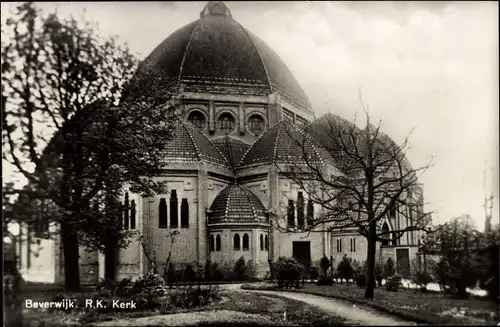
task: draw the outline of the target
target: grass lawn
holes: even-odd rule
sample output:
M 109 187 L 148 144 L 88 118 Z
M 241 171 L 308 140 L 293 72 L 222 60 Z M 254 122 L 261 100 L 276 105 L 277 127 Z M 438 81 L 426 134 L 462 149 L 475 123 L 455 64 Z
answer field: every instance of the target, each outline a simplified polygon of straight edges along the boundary
M 370 300 L 364 299 L 364 289 L 360 288 L 355 285 L 348 286 L 336 284 L 332 286 L 319 286 L 307 283 L 301 289 L 290 291 L 308 293 L 318 295 L 338 298 L 365 305 L 411 320 L 422 323 L 441 325 L 445 324 L 450 325 L 476 325 L 493 324 L 495 325 L 499 323 L 498 306 L 492 302 L 485 299 L 480 299 L 472 297 L 468 299 L 457 299 L 445 294 L 434 292 L 422 292 L 412 289 L 401 289 L 397 292 L 388 292 L 384 287 L 375 289 L 375 300 Z M 274 289 L 272 284 L 257 283 L 253 284 L 254 289 Z M 246 284 L 244 288 L 252 288 L 252 284 Z
M 99 312 L 98 314 L 81 310 L 53 311 L 38 309 L 24 309 L 24 326 L 71 326 L 92 325 L 99 322 L 121 319 L 129 319 L 186 312 L 230 310 L 249 314 L 248 322 L 238 320 L 237 325 L 277 326 L 302 325 L 321 325 L 340 326 L 345 325 L 345 320 L 328 314 L 317 308 L 298 301 L 277 296 L 271 296 L 254 293 L 234 292 L 223 292 L 224 300 L 220 303 L 216 303 L 206 307 L 191 309 L 176 309 L 162 312 L 140 311 L 125 311 L 106 313 Z M 236 321 L 226 320 L 221 315 L 221 320 L 216 322 L 197 323 L 196 326 L 228 326 Z M 46 292 L 37 296 L 28 295 L 31 300 L 51 300 L 56 292 Z M 184 322 L 183 326 L 190 326 L 189 322 Z M 286 312 L 286 320 L 284 320 L 284 312 Z M 82 299 L 81 293 L 78 298 Z

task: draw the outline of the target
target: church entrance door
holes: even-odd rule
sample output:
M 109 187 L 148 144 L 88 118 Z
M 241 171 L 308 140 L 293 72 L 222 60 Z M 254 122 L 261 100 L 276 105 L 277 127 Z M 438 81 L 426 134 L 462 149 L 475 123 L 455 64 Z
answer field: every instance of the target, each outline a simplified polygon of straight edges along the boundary
M 295 241 L 292 243 L 293 251 L 293 256 L 296 260 L 307 268 L 309 268 L 309 267 L 311 263 L 311 251 L 310 242 L 308 241 Z
M 403 277 L 404 278 L 409 278 L 410 276 L 410 266 L 409 253 L 409 249 L 397 249 L 396 251 L 397 273 Z

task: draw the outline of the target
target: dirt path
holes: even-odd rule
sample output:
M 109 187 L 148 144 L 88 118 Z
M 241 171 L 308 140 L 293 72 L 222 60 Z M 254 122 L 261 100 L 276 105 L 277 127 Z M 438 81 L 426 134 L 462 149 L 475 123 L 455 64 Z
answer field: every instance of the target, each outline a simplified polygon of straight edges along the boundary
M 342 317 L 355 324 L 368 325 L 390 325 L 394 326 L 403 325 L 417 325 L 416 323 L 387 315 L 365 307 L 361 307 L 342 301 L 330 298 L 302 293 L 295 293 L 274 291 L 240 290 L 247 292 L 255 292 L 273 295 L 277 295 L 295 300 L 301 301 L 319 308 L 330 314 Z M 237 290 L 236 286 L 229 289 Z

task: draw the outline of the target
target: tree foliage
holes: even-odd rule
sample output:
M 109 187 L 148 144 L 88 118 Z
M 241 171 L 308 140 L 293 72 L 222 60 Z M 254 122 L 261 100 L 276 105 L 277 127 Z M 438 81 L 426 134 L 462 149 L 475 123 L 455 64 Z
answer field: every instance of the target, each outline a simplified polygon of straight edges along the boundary
M 92 23 L 80 23 L 74 18 L 62 19 L 55 14 L 42 15 L 33 3 L 21 3 L 2 28 L 2 55 L 3 159 L 9 162 L 29 182 L 27 187 L 11 191 L 24 197 L 29 202 L 36 200 L 59 209 L 59 214 L 50 217 L 60 224 L 67 266 L 72 266 L 73 276 L 70 270 L 65 271 L 67 277 L 78 281 L 78 243 L 101 250 L 108 246 L 111 238 L 115 241 L 115 246 L 125 246 L 128 233 L 121 230 L 122 209 L 118 200 L 125 186 L 134 192 L 147 195 L 164 190 L 165 185 L 152 179 L 164 167 L 161 154 L 166 142 L 172 135 L 172 124 L 175 113 L 172 109 L 171 94 L 159 74 L 148 72 L 146 63 L 142 72 L 147 72 L 150 77 L 146 82 L 136 73 L 137 61 L 127 47 L 119 44 L 116 38 L 99 38 Z M 133 83 L 141 79 L 140 85 Z

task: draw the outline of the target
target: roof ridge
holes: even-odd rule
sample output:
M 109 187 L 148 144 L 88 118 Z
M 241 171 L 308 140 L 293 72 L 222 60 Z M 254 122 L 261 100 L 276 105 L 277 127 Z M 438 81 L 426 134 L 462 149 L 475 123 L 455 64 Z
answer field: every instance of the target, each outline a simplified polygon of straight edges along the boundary
M 189 122 L 186 122 L 181 119 L 179 119 L 181 124 L 188 134 L 195 149 L 198 160 L 203 161 L 200 151 L 195 141 L 193 136 L 190 131 L 187 124 Z
M 323 157 L 320 152 L 318 146 L 319 145 L 320 146 L 312 137 L 312 136 L 307 133 L 304 129 L 298 128 L 298 127 L 294 125 L 295 130 L 300 134 L 308 141 L 319 159 L 321 164 L 325 164 Z M 328 153 L 329 156 L 331 157 L 332 156 Z
M 235 21 L 242 30 L 249 40 L 256 52 L 263 67 L 266 77 L 268 84 L 269 91 L 272 93 L 273 91 L 271 84 L 271 81 L 269 77 L 268 70 L 265 64 L 261 54 L 257 47 L 256 46 L 253 40 L 250 36 L 249 31 L 244 28 L 239 22 L 235 20 Z
M 177 77 L 177 87 L 181 86 L 180 85 L 181 77 L 183 70 L 187 52 L 190 47 L 191 41 L 195 33 L 194 34 L 195 31 L 198 27 L 200 23 L 200 20 L 198 20 L 192 30 L 189 38 L 185 48 L 183 54 L 179 70 L 179 73 Z
M 277 123 L 271 127 L 266 131 L 259 136 L 249 147 L 245 152 L 243 156 L 241 158 L 237 166 L 238 167 L 242 164 L 245 158 L 249 152 L 255 145 L 260 140 L 262 139 L 264 135 L 265 135 L 276 126 L 279 122 Z
M 278 148 L 278 144 L 281 134 L 282 128 L 287 124 L 287 120 L 286 119 L 281 121 L 276 124 L 278 129 L 276 138 L 273 151 L 272 163 L 275 164 L 276 162 L 276 155 Z

